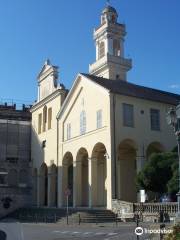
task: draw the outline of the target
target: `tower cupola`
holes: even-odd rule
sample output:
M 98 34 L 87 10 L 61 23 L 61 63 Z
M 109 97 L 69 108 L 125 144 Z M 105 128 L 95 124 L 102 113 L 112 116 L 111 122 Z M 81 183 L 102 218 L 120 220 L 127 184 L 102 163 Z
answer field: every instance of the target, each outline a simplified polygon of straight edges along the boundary
M 101 24 L 104 24 L 106 22 L 112 23 L 116 23 L 117 21 L 118 15 L 116 9 L 108 5 L 102 12 L 101 19 Z

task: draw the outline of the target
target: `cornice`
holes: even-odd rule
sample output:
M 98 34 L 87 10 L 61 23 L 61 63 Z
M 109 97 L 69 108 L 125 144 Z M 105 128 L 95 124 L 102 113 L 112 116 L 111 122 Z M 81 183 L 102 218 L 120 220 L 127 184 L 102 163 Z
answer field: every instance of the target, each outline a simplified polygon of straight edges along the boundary
M 30 112 L 32 113 L 44 105 L 48 103 L 57 97 L 61 95 L 61 93 L 65 92 L 68 90 L 61 89 L 57 89 L 56 91 L 47 96 L 47 97 L 36 103 L 31 107 Z

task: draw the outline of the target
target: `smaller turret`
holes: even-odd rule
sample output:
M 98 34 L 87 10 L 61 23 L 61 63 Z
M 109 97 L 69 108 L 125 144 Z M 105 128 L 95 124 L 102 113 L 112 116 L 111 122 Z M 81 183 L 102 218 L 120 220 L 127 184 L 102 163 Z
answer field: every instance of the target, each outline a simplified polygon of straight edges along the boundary
M 44 64 L 39 74 L 38 75 L 38 101 L 42 101 L 41 100 L 49 95 L 55 91 L 58 87 L 58 67 L 52 65 L 49 59 L 47 59 Z

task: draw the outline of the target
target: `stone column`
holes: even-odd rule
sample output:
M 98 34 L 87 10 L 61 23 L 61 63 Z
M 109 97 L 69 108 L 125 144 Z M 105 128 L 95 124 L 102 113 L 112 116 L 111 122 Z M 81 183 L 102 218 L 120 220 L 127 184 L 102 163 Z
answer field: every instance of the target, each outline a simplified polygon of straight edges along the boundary
M 88 158 L 88 178 L 89 192 L 89 202 L 88 200 L 89 204 L 89 208 L 93 207 L 92 206 L 92 159 L 90 158 Z
M 123 59 L 124 57 L 124 41 L 121 37 L 120 42 L 120 55 Z
M 76 187 L 77 185 L 76 192 L 76 206 L 81 206 L 82 200 L 82 161 L 76 161 Z
M 38 180 L 37 182 L 38 177 L 37 172 L 34 171 L 32 174 L 32 197 L 33 205 L 36 205 L 37 207 L 37 203 L 38 199 L 37 198 L 38 194 L 37 190 L 38 186 Z
M 40 207 L 40 193 L 41 195 L 40 190 L 40 184 L 41 180 L 40 182 L 41 178 L 40 180 L 41 177 L 38 171 L 37 176 L 37 207 Z
M 111 172 L 112 168 L 111 163 L 111 159 L 108 153 L 105 154 L 106 164 L 106 185 L 105 183 L 107 193 L 106 194 L 106 204 L 108 209 L 111 209 L 112 201 L 112 174 Z
M 137 153 L 136 160 L 136 171 L 137 173 L 142 170 L 143 167 L 145 162 L 145 156 L 141 155 L 140 156 L 138 151 Z
M 51 207 L 52 205 L 51 196 L 52 198 L 51 187 L 52 183 L 50 182 L 52 181 L 51 176 L 52 176 L 51 171 L 50 173 L 48 168 L 48 175 L 47 173 L 48 183 L 48 190 L 47 188 L 48 194 L 48 199 L 47 203 L 48 207 Z
M 97 186 L 97 170 L 96 163 L 97 159 L 95 158 L 89 158 L 88 161 L 88 176 L 89 192 L 89 207 L 92 208 L 94 204 L 95 198 L 95 194 Z
M 57 169 L 57 205 L 59 208 L 63 206 L 63 199 L 64 195 L 63 188 L 63 168 L 62 166 L 58 166 Z
M 59 193 L 58 195 L 59 197 L 59 203 L 60 201 L 59 205 L 61 202 L 61 206 L 66 206 L 66 199 L 65 192 L 68 187 L 68 166 L 67 164 L 63 164 L 63 165 L 59 170 L 58 172 L 59 176 L 59 191 L 58 189 Z
M 77 186 L 78 188 L 76 179 L 77 171 L 77 165 L 75 160 L 73 163 L 73 207 L 76 207 L 77 205 L 77 198 L 76 200 L 77 196 L 76 198 L 77 194 Z
M 145 157 L 143 151 L 139 151 L 141 150 L 137 151 L 136 160 L 136 172 L 138 175 L 139 171 L 141 171 L 144 165 L 145 161 Z M 137 193 L 137 201 L 141 200 L 140 199 L 140 195 L 141 194 Z
M 117 191 L 117 199 L 120 199 L 121 197 L 121 190 L 120 192 L 121 188 L 121 184 L 120 173 L 120 165 L 121 163 L 120 158 L 119 156 L 117 161 L 116 168 L 116 181 L 117 187 L 116 185 Z

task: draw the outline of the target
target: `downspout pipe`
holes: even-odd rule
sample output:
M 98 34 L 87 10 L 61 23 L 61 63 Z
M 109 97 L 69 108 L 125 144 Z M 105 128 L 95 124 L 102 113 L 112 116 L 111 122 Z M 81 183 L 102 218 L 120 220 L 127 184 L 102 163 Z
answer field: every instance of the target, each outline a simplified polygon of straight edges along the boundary
M 56 207 L 58 207 L 58 181 L 59 183 L 58 179 L 58 175 L 59 161 L 59 118 L 58 117 L 56 118 L 57 122 L 57 157 L 56 162 L 57 166 L 56 179 L 56 189 L 57 187 L 56 194 Z
M 116 96 L 117 95 L 113 94 L 113 140 L 114 144 L 112 145 L 114 145 L 113 149 L 114 155 L 114 177 L 115 175 L 114 183 L 115 187 L 114 185 L 115 193 L 115 199 L 117 199 L 117 168 L 116 170 L 117 162 L 116 146 L 116 114 L 115 110 L 116 106 Z

